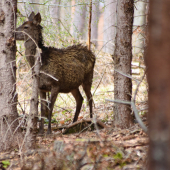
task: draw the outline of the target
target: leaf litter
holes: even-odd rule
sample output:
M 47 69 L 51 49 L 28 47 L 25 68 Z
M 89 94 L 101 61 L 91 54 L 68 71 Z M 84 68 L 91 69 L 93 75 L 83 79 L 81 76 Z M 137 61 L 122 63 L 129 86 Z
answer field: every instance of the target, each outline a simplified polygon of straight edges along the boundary
M 145 170 L 147 166 L 148 139 L 148 137 L 138 125 L 137 123 L 132 127 L 128 129 L 122 129 L 114 128 L 108 123 L 110 120 L 104 122 L 108 127 L 101 129 L 93 130 L 89 128 L 85 131 L 77 132 L 78 133 L 63 134 L 61 129 L 53 130 L 53 134 L 41 136 L 37 136 L 36 143 L 36 149 L 27 151 L 24 151 L 20 154 L 17 149 L 13 151 L 5 153 L 0 153 L 0 169 L 15 170 L 20 170 L 18 169 L 27 170 L 69 170 L 108 170 L 112 169 L 119 170 L 134 170 L 138 169 L 141 170 Z M 3 164 L 3 161 L 7 161 L 11 164 Z M 56 126 L 54 122 L 52 126 Z

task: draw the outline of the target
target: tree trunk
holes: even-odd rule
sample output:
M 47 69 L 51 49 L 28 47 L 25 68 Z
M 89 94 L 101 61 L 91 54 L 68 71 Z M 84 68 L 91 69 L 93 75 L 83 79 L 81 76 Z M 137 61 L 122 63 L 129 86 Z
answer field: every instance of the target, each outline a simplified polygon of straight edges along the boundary
M 62 0 L 60 3 L 62 7 L 60 7 L 60 22 L 61 20 L 60 27 L 60 36 L 63 41 L 67 41 L 69 37 L 70 39 L 71 37 L 70 31 L 71 25 L 71 1 L 69 0 Z
M 92 3 L 92 17 L 91 32 L 91 42 L 95 45 L 96 49 L 98 44 L 97 38 L 98 40 L 98 29 L 99 15 L 99 1 L 97 0 L 93 0 Z
M 118 1 L 117 10 L 117 32 L 115 42 L 115 50 L 113 59 L 114 61 L 114 69 L 115 67 L 114 76 L 114 96 L 115 100 L 122 100 L 131 101 L 132 89 L 132 80 L 129 78 L 125 76 L 126 75 L 131 75 L 131 71 L 132 51 L 132 43 L 131 41 L 132 37 L 133 15 L 134 8 L 133 5 L 133 0 L 120 0 Z M 115 115 L 114 119 L 114 123 L 115 125 L 120 127 L 121 128 L 126 128 L 130 127 L 133 123 L 131 111 L 131 107 L 128 105 L 115 103 L 114 108 L 114 113 Z M 121 74 L 120 73 L 120 72 L 124 74 L 126 74 L 124 75 Z
M 57 28 L 55 29 L 59 30 L 60 28 L 60 13 L 61 7 L 59 5 L 62 3 L 60 1 L 62 0 L 52 0 L 51 3 L 52 4 L 55 6 L 51 6 L 50 9 L 50 13 L 53 23 L 56 24 Z
M 150 140 L 149 159 L 149 170 L 166 170 L 170 169 L 170 32 L 169 34 L 170 26 L 169 18 L 170 4 L 170 0 L 150 0 L 150 5 L 149 28 L 149 41 L 147 54 L 146 59 L 148 77 L 149 89 L 149 136 Z
M 23 1 L 18 2 L 18 9 L 22 15 L 23 15 L 28 17 L 31 12 L 34 11 L 36 14 L 39 10 L 39 5 L 38 7 L 39 0 L 28 0 L 26 1 L 25 1 L 21 2 Z
M 133 53 L 134 55 L 138 55 L 139 53 L 143 53 L 144 51 L 144 42 L 146 37 L 145 36 L 146 20 L 146 0 L 142 0 L 144 1 L 139 1 L 135 3 L 136 9 L 135 7 L 134 14 L 134 26 L 133 43 Z
M 39 80 L 40 74 L 39 76 L 40 70 L 40 50 L 37 50 L 37 54 L 34 56 L 36 61 L 34 66 L 33 69 L 33 74 L 32 91 L 32 96 L 30 102 L 30 111 L 27 123 L 26 137 L 25 139 L 24 148 L 29 149 L 35 148 L 36 141 L 37 125 L 38 107 L 38 103 L 39 85 Z
M 87 35 L 86 33 L 87 25 L 85 24 L 86 22 L 86 16 L 87 6 L 82 4 L 84 3 L 84 4 L 86 3 L 82 0 L 77 0 L 75 1 L 76 3 L 74 14 L 74 16 L 72 30 L 72 35 L 73 35 L 75 39 L 82 39 L 86 40 Z
M 113 54 L 114 50 L 115 33 L 116 31 L 115 27 L 116 25 L 116 7 L 117 3 L 116 1 L 118 0 L 105 0 L 105 4 L 104 17 L 104 27 L 103 34 L 104 44 L 104 48 L 103 48 L 105 52 L 112 54 Z
M 88 31 L 88 40 L 86 44 L 88 44 L 88 49 L 91 50 L 91 28 L 92 14 L 92 0 L 90 0 L 89 9 L 89 18 Z
M 17 0 L 10 0 L 12 1 L 5 0 L 1 0 L 0 3 L 0 58 L 0 151 L 16 148 L 21 137 L 18 129 L 18 122 L 17 103 L 16 82 L 16 64 L 15 60 L 16 54 L 16 44 L 14 36 L 14 32 L 16 23 Z

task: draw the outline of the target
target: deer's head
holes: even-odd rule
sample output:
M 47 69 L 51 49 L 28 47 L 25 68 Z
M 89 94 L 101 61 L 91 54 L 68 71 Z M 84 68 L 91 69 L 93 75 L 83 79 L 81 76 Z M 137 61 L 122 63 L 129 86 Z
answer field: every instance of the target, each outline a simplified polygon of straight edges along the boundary
M 26 40 L 30 38 L 30 37 L 34 39 L 36 39 L 36 36 L 37 38 L 41 30 L 40 27 L 41 29 L 40 25 L 41 21 L 41 17 L 40 13 L 37 13 L 36 16 L 34 12 L 32 12 L 28 18 L 28 21 L 24 22 L 22 25 L 17 28 L 16 29 L 16 40 Z

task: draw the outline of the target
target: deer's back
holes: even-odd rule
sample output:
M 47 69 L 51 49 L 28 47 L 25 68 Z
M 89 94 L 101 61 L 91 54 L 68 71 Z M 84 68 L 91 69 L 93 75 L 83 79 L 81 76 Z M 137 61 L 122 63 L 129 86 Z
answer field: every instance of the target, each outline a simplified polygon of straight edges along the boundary
M 48 47 L 44 47 L 42 54 L 42 60 L 43 66 L 42 64 L 41 71 L 42 71 L 53 76 L 54 77 L 58 79 L 58 81 L 55 80 L 46 75 L 41 76 L 40 83 L 40 85 L 44 87 L 45 88 L 49 88 L 49 91 L 52 85 L 59 85 L 60 87 L 60 91 L 63 92 L 69 92 L 73 89 L 76 88 L 82 84 L 87 78 L 87 81 L 92 81 L 93 74 L 93 70 L 95 61 L 95 57 L 93 53 L 85 47 L 81 45 L 73 45 L 75 46 L 71 46 L 64 49 L 59 49 Z

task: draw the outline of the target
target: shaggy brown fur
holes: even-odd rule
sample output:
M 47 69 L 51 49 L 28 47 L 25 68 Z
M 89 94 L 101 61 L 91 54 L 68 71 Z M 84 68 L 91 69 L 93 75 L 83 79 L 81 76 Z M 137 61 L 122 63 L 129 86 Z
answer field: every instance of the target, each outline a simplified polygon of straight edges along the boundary
M 95 61 L 95 57 L 93 53 L 89 50 L 88 50 L 86 46 L 81 45 L 74 45 L 63 49 L 59 49 L 51 47 L 45 47 L 43 44 L 42 31 L 42 27 L 40 26 L 41 18 L 40 12 L 36 15 L 32 12 L 29 17 L 29 21 L 25 22 L 19 27 L 16 30 L 16 40 L 21 40 L 25 41 L 25 49 L 26 47 L 25 54 L 27 59 L 31 67 L 33 67 L 35 62 L 34 56 L 36 53 L 37 47 L 35 41 L 38 45 L 38 46 L 42 51 L 41 55 L 42 65 L 40 69 L 40 87 L 39 85 L 41 99 L 46 99 L 46 92 L 51 92 L 50 107 L 49 112 L 47 109 L 47 103 L 43 100 L 41 100 L 41 115 L 44 116 L 48 112 L 49 123 L 48 128 L 48 133 L 51 133 L 51 118 L 52 112 L 57 96 L 59 92 L 66 93 L 71 92 L 76 100 L 76 110 L 73 122 L 77 121 L 81 109 L 83 98 L 79 90 L 79 86 L 82 85 L 88 99 L 90 111 L 90 116 L 92 119 L 92 99 L 91 88 L 93 76 L 93 72 Z M 44 122 L 42 119 L 40 129 L 40 133 L 44 133 Z M 54 78 L 58 79 L 57 82 Z M 35 42 L 32 40 L 34 38 Z M 26 32 L 27 34 L 22 33 Z M 26 35 L 29 34 L 30 36 Z

